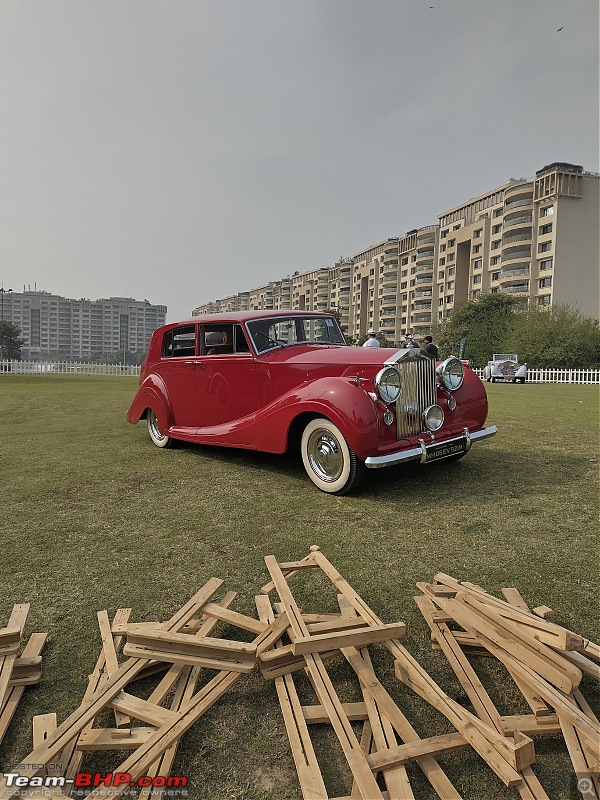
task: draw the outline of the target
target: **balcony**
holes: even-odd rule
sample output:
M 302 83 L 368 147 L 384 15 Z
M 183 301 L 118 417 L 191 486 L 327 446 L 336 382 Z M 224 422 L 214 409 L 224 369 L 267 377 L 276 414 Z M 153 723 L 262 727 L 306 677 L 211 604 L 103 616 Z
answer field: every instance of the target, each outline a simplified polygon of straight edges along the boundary
M 508 235 L 503 235 L 502 241 L 502 245 L 505 246 L 512 242 L 521 241 L 527 241 L 531 240 L 532 236 L 532 227 L 524 229 L 520 231 L 514 232 Z
M 511 248 L 503 252 L 501 256 L 501 263 L 514 260 L 525 260 L 530 261 L 531 257 L 531 246 L 526 247 L 516 248 Z
M 522 224 L 532 224 L 532 214 L 522 214 L 506 219 L 505 217 L 503 224 L 503 228 L 506 229 L 515 225 Z
M 415 284 L 417 286 L 427 284 L 432 284 L 432 275 L 429 276 L 416 279 Z
M 432 260 L 416 264 L 415 271 L 417 273 L 429 270 L 430 272 L 433 268 L 433 262 Z
M 414 305 L 414 309 L 418 311 L 431 310 L 431 301 L 428 302 L 430 303 L 415 303 Z
M 527 283 L 522 283 L 503 287 L 499 289 L 499 293 L 516 294 L 529 294 L 529 282 L 525 282 Z
M 432 297 L 432 290 L 430 289 L 428 290 L 423 290 L 415 291 L 414 293 L 414 297 Z
M 435 247 L 423 247 L 417 246 L 417 257 L 418 259 L 426 257 L 433 257 L 435 251 Z
M 529 276 L 530 272 L 530 265 L 528 264 L 521 267 L 505 270 L 500 271 L 500 280 L 504 280 L 520 276 Z
M 429 313 L 427 314 L 417 314 L 413 316 L 413 322 L 416 324 L 422 323 L 427 324 L 431 324 L 431 314 Z
M 504 214 L 513 209 L 521 207 L 529 206 L 533 206 L 533 195 L 517 199 L 507 202 L 504 207 Z

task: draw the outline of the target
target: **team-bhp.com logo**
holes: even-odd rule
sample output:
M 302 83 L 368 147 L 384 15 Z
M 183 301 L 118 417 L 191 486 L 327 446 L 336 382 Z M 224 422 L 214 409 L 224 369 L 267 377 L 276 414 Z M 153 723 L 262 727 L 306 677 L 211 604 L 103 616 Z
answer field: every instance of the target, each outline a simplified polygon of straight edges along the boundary
M 3 773 L 7 787 L 18 789 L 16 793 L 26 795 L 28 789 L 46 789 L 66 787 L 81 788 L 90 788 L 105 787 L 118 788 L 127 786 L 140 788 L 157 788 L 184 789 L 187 785 L 187 776 L 143 776 L 134 779 L 129 773 L 120 772 L 108 773 L 78 772 L 73 779 L 62 776 L 23 776 L 16 772 Z

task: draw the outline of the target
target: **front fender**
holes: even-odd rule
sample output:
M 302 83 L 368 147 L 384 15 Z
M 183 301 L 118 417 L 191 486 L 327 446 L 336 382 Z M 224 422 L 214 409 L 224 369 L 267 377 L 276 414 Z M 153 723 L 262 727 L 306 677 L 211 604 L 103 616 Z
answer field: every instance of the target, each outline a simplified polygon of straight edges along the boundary
M 527 376 L 527 366 L 525 365 L 521 365 L 514 375 L 519 378 L 526 378 Z
M 362 386 L 357 386 L 353 379 L 334 377 L 325 377 L 296 388 L 257 413 L 255 420 L 257 449 L 269 452 L 284 452 L 287 448 L 289 430 L 294 420 L 302 414 L 310 413 L 326 417 L 338 427 L 358 457 L 363 460 L 377 448 L 378 436 L 378 426 L 377 415 L 373 401 Z
M 163 380 L 156 373 L 148 376 L 140 386 L 126 414 L 126 418 L 129 423 L 135 424 L 146 415 L 146 410 L 149 408 L 153 410 L 158 420 L 160 430 L 164 433 L 174 424 L 167 388 Z

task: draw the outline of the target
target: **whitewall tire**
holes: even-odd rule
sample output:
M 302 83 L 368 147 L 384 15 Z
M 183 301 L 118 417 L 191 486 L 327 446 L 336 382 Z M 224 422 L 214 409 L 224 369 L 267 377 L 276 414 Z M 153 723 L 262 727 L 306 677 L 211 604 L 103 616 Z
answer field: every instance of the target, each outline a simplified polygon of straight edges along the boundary
M 173 439 L 161 433 L 156 415 L 152 409 L 148 409 L 147 414 L 147 424 L 149 436 L 155 445 L 160 448 L 168 448 L 172 446 L 174 441 Z
M 327 418 L 316 418 L 307 424 L 302 435 L 301 444 L 301 451 L 303 463 L 308 476 L 321 491 L 332 494 L 343 495 L 358 487 L 364 475 L 365 467 L 363 462 L 359 460 L 339 429 Z

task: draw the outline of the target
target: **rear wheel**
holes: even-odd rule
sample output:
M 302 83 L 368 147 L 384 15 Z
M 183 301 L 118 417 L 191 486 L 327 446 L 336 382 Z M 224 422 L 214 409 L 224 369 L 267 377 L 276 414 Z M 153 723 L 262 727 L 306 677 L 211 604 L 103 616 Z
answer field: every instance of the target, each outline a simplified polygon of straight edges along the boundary
M 158 423 L 158 420 L 153 410 L 149 409 L 147 413 L 147 421 L 148 431 L 151 439 L 156 446 L 160 448 L 168 448 L 172 446 L 175 440 L 161 433 Z
M 302 460 L 308 476 L 321 491 L 337 495 L 344 495 L 358 487 L 364 476 L 365 467 L 348 444 L 341 432 L 331 421 L 325 418 L 317 418 L 308 423 L 302 435 L 301 446 Z

